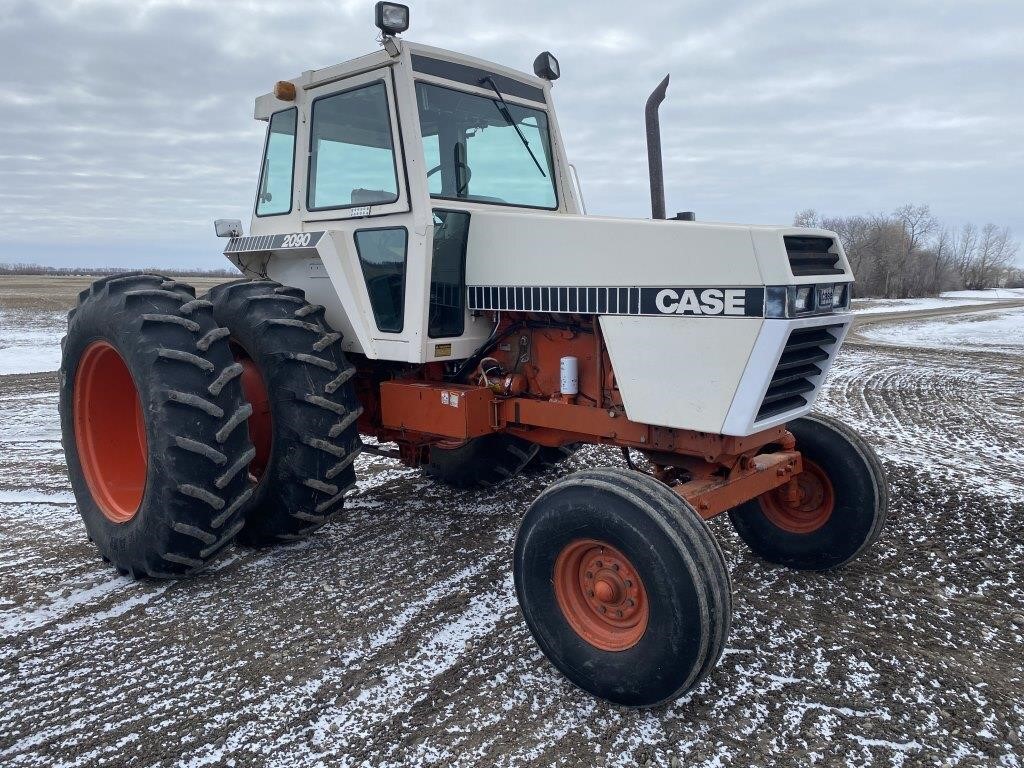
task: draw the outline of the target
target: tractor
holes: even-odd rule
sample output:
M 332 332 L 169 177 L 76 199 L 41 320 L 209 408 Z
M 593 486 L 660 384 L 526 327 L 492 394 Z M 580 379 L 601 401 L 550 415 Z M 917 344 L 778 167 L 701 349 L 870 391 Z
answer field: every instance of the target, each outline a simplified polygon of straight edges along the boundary
M 668 79 L 651 94 L 646 113 L 653 218 L 632 220 L 587 215 L 574 169 L 568 162 L 551 97 L 561 66 L 549 51 L 538 55 L 531 74 L 400 38 L 410 24 L 408 7 L 382 1 L 375 6 L 380 48 L 371 54 L 283 81 L 255 101 L 255 118 L 268 123 L 249 234 L 236 219 L 215 222 L 227 257 L 245 276 L 198 297 L 189 285 L 155 274 L 115 275 L 93 283 L 70 314 L 60 376 L 60 414 L 69 476 L 88 535 L 106 560 L 132 578 L 179 578 L 202 572 L 234 541 L 259 548 L 307 537 L 341 514 L 361 450 L 393 458 L 447 485 L 500 487 L 528 467 L 553 467 L 587 444 L 620 448 L 622 464 L 564 473 L 529 506 L 511 549 L 515 591 L 526 625 L 545 655 L 575 686 L 616 704 L 645 708 L 673 700 L 694 687 L 718 663 L 731 626 L 731 585 L 727 562 L 706 521 L 726 513 L 744 543 L 765 561 L 796 569 L 829 570 L 861 556 L 878 539 L 887 511 L 887 482 L 872 448 L 848 426 L 811 410 L 851 323 L 852 272 L 837 235 L 825 230 L 699 222 L 689 213 L 666 219 L 658 112 Z

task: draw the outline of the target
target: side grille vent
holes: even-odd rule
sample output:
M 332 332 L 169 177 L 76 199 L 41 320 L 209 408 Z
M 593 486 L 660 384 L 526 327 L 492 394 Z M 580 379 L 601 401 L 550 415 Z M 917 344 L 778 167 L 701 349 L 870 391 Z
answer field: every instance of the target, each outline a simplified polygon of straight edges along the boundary
M 835 275 L 844 274 L 844 270 L 838 266 L 840 256 L 830 250 L 835 244 L 831 238 L 816 236 L 785 236 L 784 240 L 792 273 L 795 277 L 825 275 Z
M 805 396 L 816 388 L 816 384 L 812 379 L 821 375 L 823 371 L 819 364 L 827 361 L 837 340 L 841 325 L 795 329 L 790 334 L 755 420 L 759 421 L 804 407 L 809 402 Z

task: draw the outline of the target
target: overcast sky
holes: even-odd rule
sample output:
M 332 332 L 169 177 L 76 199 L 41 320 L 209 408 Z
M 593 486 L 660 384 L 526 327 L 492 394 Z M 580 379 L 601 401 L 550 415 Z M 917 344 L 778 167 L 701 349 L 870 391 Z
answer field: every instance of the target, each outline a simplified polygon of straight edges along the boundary
M 882 211 L 907 202 L 928 203 L 946 224 L 995 221 L 1024 236 L 1024 1 L 887 0 L 606 2 L 595 0 L 414 0 L 408 39 L 465 52 L 529 71 L 535 54 L 549 48 L 563 65 L 554 95 L 570 160 L 578 166 L 590 213 L 641 217 L 650 215 L 642 111 L 646 96 L 666 72 L 673 77 L 662 115 L 669 211 L 695 210 L 699 219 L 747 223 L 790 223 L 795 211 L 812 207 L 830 215 Z M 253 99 L 281 79 L 367 53 L 376 47 L 371 0 L 0 0 L 0 260 L 57 264 L 221 266 L 222 242 L 211 236 L 214 217 L 250 218 L 264 127 L 252 119 Z

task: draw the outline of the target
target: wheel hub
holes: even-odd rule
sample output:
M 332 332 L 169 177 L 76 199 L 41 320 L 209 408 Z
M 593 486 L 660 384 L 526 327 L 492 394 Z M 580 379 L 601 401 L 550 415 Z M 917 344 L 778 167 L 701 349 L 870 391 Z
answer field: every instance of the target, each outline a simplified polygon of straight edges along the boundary
M 95 341 L 86 347 L 78 361 L 73 392 L 73 420 L 76 446 L 79 460 L 90 494 L 104 517 L 116 524 L 126 523 L 136 516 L 143 499 L 148 469 L 147 440 L 145 422 L 138 391 L 125 361 L 115 347 L 106 341 Z
M 572 541 L 559 554 L 554 567 L 554 583 L 556 599 L 565 618 L 576 633 L 591 645 L 605 651 L 622 651 L 634 646 L 644 634 L 650 616 L 645 588 L 639 574 L 626 556 L 610 544 L 593 539 Z
M 272 437 L 273 431 L 270 400 L 264 380 L 256 363 L 235 340 L 230 340 L 233 357 L 242 367 L 241 383 L 244 394 L 253 409 L 247 423 L 250 439 L 256 451 L 255 455 L 249 466 L 249 473 L 252 480 L 258 482 L 263 478 L 269 464 L 272 447 Z
M 826 524 L 831 517 L 835 504 L 834 488 L 827 475 L 821 467 L 808 459 L 803 458 L 803 471 L 789 482 L 760 498 L 762 510 L 767 518 L 776 526 L 792 533 L 803 534 L 812 533 Z

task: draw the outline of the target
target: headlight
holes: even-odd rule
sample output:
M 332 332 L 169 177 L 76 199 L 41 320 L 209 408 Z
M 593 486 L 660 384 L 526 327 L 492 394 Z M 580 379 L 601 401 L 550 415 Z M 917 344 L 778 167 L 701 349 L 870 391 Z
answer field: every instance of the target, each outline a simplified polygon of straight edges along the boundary
M 812 301 L 814 286 L 801 286 L 796 288 L 793 309 L 795 313 L 807 312 L 811 310 L 812 306 Z
M 850 284 L 844 284 L 841 286 L 837 286 L 837 291 L 833 303 L 833 309 L 845 309 L 849 307 L 850 289 Z
M 403 4 L 384 2 L 377 2 L 375 8 L 375 24 L 385 35 L 394 35 L 406 31 L 409 27 L 409 7 Z
M 545 51 L 540 54 L 535 60 L 533 65 L 536 76 L 550 81 L 554 81 L 560 77 L 560 68 L 558 60 L 549 52 Z

